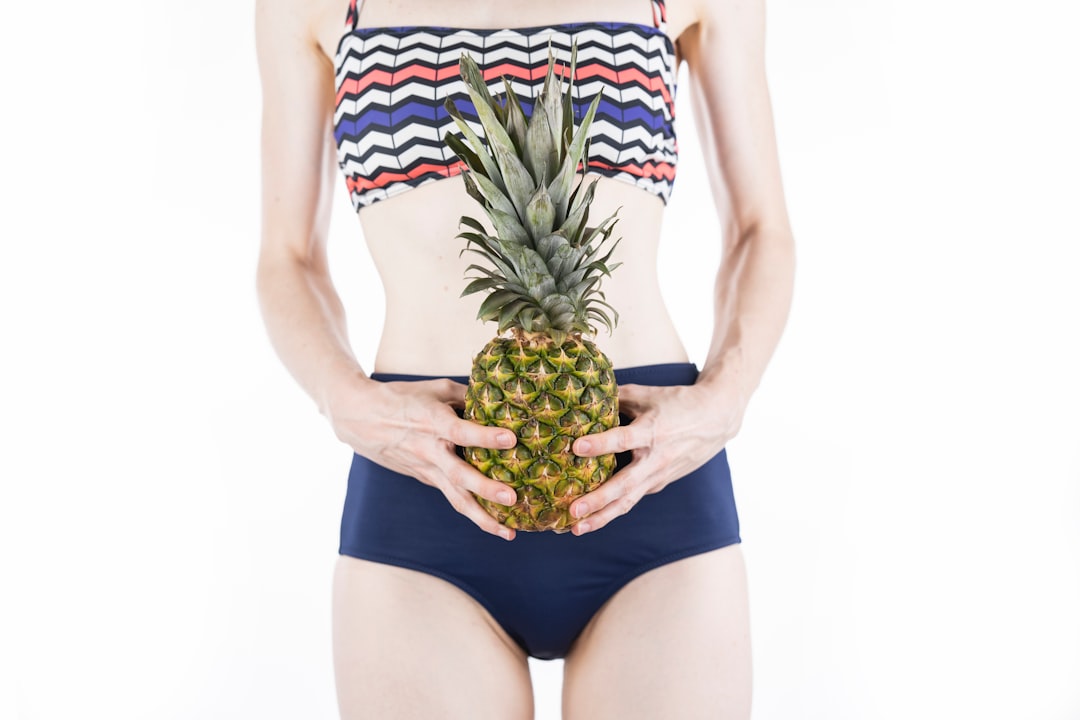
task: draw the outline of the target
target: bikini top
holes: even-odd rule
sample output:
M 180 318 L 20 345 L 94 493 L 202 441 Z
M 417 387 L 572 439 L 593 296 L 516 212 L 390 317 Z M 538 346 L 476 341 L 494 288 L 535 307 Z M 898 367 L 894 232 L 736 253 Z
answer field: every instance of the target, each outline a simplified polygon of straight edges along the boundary
M 578 46 L 572 103 L 576 117 L 581 118 L 597 93 L 603 93 L 591 129 L 589 155 L 582 160 L 588 171 L 634 184 L 667 202 L 675 175 L 678 152 L 674 126 L 675 68 L 673 43 L 667 34 L 665 0 L 652 0 L 653 26 L 628 22 L 585 22 L 502 29 L 469 29 L 427 26 L 385 27 L 357 27 L 358 0 L 351 0 L 343 34 L 335 54 L 336 107 L 333 120 L 338 160 L 355 211 L 429 182 L 459 174 L 465 166 L 443 142 L 445 131 L 459 132 L 443 105 L 448 95 L 477 133 L 484 133 L 458 71 L 459 54 L 468 52 L 482 69 L 490 91 L 503 92 L 502 77 L 506 75 L 528 114 L 542 87 L 547 66 L 549 41 L 558 61 L 568 64 L 572 40 Z

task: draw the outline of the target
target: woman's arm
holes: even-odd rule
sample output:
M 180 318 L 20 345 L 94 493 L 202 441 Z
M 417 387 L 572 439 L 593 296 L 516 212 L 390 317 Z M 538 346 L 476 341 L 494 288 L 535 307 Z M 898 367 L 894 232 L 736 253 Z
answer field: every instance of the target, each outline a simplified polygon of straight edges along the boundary
M 682 36 L 679 46 L 689 66 L 693 107 L 710 176 L 711 187 L 723 229 L 723 255 L 715 286 L 715 322 L 711 344 L 698 384 L 735 384 L 747 399 L 757 387 L 784 328 L 792 299 L 794 275 L 794 243 L 784 200 L 772 113 L 765 71 L 764 37 L 765 13 L 764 0 L 699 1 L 699 21 Z
M 454 446 L 513 447 L 517 438 L 505 429 L 484 427 L 459 418 L 453 408 L 463 406 L 465 386 L 448 380 L 390 383 L 375 382 L 366 376 L 349 346 L 343 306 L 330 278 L 326 246 L 336 168 L 332 124 L 334 94 L 333 69 L 310 29 L 311 6 L 303 0 L 258 0 L 256 4 L 256 45 L 263 95 L 262 124 L 262 229 L 256 284 L 262 312 L 272 345 L 290 372 L 329 420 L 338 438 L 372 461 L 440 489 L 454 508 L 488 532 L 512 540 L 514 531 L 502 526 L 482 509 L 472 492 L 492 501 L 510 505 L 515 498 L 504 484 L 491 480 L 456 455 Z
M 321 412 L 326 415 L 333 387 L 364 374 L 348 343 L 344 310 L 329 275 L 326 245 L 336 168 L 331 133 L 333 71 L 309 29 L 309 14 L 300 2 L 261 2 L 256 3 L 256 44 L 262 89 L 262 198 L 261 241 L 256 280 L 261 309 L 272 345 L 294 378 L 313 399 Z
M 711 344 L 696 385 L 685 387 L 620 386 L 620 408 L 634 418 L 631 424 L 577 440 L 573 450 L 582 456 L 633 450 L 633 461 L 595 491 L 577 501 L 571 508 L 573 515 L 588 518 L 574 526 L 576 535 L 595 530 L 631 509 L 645 494 L 655 492 L 704 464 L 739 431 L 749 398 L 757 387 L 786 324 L 793 292 L 794 245 L 783 195 L 771 107 L 765 73 L 764 40 L 764 0 L 691 0 L 696 20 L 679 38 L 679 51 L 688 64 L 694 112 L 723 230 L 722 263 L 715 282 L 715 317 Z

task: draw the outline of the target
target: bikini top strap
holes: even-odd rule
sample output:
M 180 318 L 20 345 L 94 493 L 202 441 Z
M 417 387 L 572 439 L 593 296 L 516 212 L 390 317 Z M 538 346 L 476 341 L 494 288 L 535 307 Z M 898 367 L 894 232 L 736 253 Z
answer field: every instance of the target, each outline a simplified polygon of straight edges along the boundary
M 351 31 L 356 29 L 358 21 L 358 16 L 362 0 L 350 0 L 349 7 L 345 23 L 348 28 Z
M 662 32 L 667 33 L 667 24 L 665 0 L 651 0 L 654 26 Z

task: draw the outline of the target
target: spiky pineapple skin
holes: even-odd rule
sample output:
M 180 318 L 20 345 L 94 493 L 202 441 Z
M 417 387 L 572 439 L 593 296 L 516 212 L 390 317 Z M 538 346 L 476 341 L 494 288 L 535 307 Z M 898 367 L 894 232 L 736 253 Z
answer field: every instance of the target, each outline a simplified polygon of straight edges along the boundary
M 465 400 L 465 417 L 480 424 L 510 428 L 518 438 L 517 446 L 504 450 L 464 447 L 465 458 L 481 472 L 512 487 L 518 496 L 513 506 L 498 505 L 478 496 L 478 502 L 503 525 L 519 530 L 567 532 L 576 520 L 568 509 L 576 499 L 600 486 L 616 467 L 614 454 L 582 458 L 570 450 L 575 438 L 616 427 L 619 421 L 617 387 L 611 362 L 594 343 L 573 333 L 559 345 L 547 333 L 516 333 L 495 338 L 475 357 Z

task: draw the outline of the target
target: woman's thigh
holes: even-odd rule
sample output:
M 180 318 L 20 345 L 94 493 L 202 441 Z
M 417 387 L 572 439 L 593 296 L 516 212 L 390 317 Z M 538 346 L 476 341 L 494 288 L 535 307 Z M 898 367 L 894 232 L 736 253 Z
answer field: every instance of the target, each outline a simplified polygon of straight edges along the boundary
M 334 571 L 332 604 L 333 652 L 338 702 L 342 720 L 437 718 L 451 720 L 515 720 L 533 717 L 533 701 L 526 657 L 478 603 L 455 586 L 439 578 L 411 570 L 339 555 Z
M 747 578 L 741 542 L 656 568 L 634 579 L 609 600 L 587 626 L 566 660 L 563 703 L 565 720 L 643 719 L 654 720 L 676 719 L 743 720 L 750 717 L 752 675 Z

